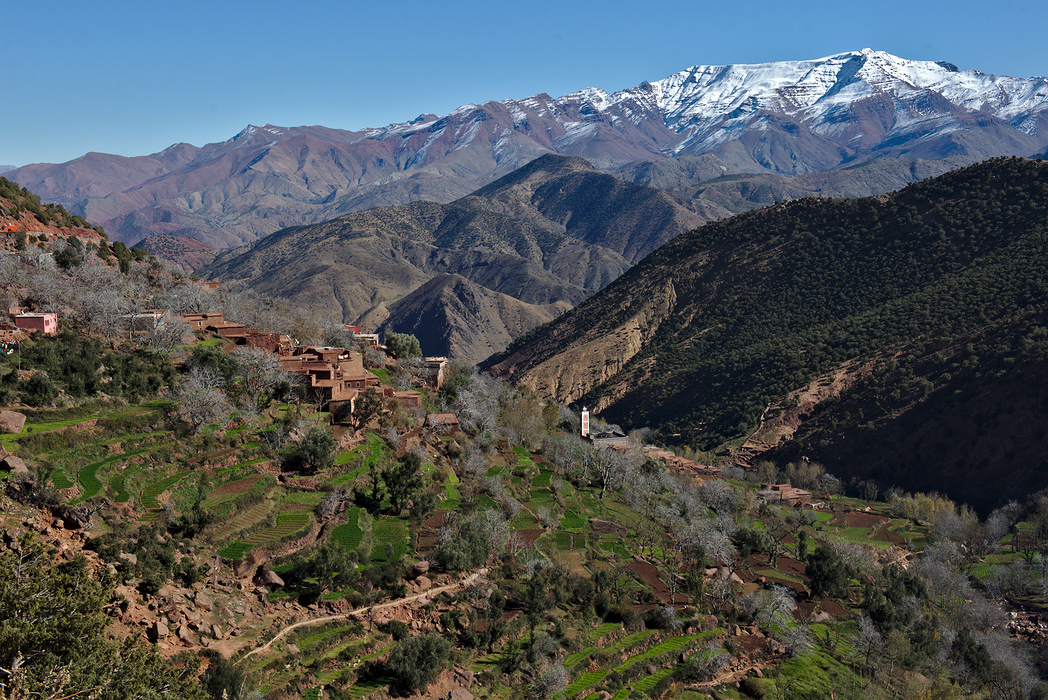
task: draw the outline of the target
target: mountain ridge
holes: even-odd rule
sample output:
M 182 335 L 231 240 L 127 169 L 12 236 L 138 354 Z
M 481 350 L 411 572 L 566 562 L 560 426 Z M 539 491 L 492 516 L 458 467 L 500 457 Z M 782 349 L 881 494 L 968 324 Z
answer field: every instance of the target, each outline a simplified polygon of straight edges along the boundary
M 354 213 L 318 225 L 287 228 L 246 248 L 224 252 L 201 273 L 228 283 L 245 283 L 262 293 L 286 297 L 299 304 L 325 310 L 339 323 L 359 322 L 373 330 L 379 324 L 401 330 L 414 323 L 402 315 L 408 297 L 435 278 L 459 275 L 465 279 L 445 299 L 453 308 L 437 310 L 428 289 L 410 303 L 425 306 L 429 315 L 448 315 L 448 329 L 432 333 L 443 339 L 439 343 L 420 336 L 428 352 L 449 353 L 477 361 L 502 348 L 517 335 L 575 305 L 617 278 L 638 258 L 704 221 L 663 191 L 613 178 L 580 159 L 546 155 L 478 192 L 447 204 L 421 202 Z
M 104 225 L 116 238 L 133 243 L 151 232 L 191 236 L 213 247 L 236 247 L 288 226 L 318 222 L 371 207 L 427 199 L 446 203 L 458 199 L 545 153 L 583 157 L 607 170 L 642 161 L 704 156 L 723 172 L 799 174 L 827 170 L 884 156 L 930 159 L 961 155 L 976 159 L 1000 155 L 1031 155 L 1048 147 L 1048 82 L 1043 78 L 1012 78 L 958 70 L 946 62 L 912 61 L 867 49 L 812 60 L 721 66 L 694 66 L 657 81 L 610 93 L 591 87 L 555 99 L 544 93 L 525 98 L 465 105 L 444 116 L 424 115 L 409 122 L 351 132 L 319 126 L 301 127 L 249 126 L 227 141 L 198 147 L 179 143 L 157 154 L 128 158 L 89 154 L 63 165 L 34 164 L 14 170 L 11 177 L 39 194 Z
M 980 469 L 954 469 L 964 452 L 914 429 L 899 432 L 905 418 L 934 400 L 939 407 L 932 415 L 959 435 L 980 434 L 961 420 L 966 411 L 949 408 L 955 390 L 970 385 L 991 393 L 998 380 L 1021 384 L 1024 371 L 1034 384 L 1032 396 L 1023 400 L 1020 413 L 1034 420 L 1044 396 L 1040 334 L 1048 306 L 1043 266 L 1048 206 L 1048 163 L 1016 158 L 992 160 L 911 185 L 891 195 L 850 200 L 811 197 L 775 205 L 710 224 L 671 240 L 591 299 L 514 342 L 506 351 L 483 364 L 492 371 L 556 400 L 586 405 L 626 427 L 654 427 L 658 439 L 705 449 L 742 444 L 759 425 L 796 405 L 788 395 L 855 362 L 874 361 L 878 383 L 857 398 L 836 397 L 851 410 L 837 409 L 832 401 L 794 415 L 788 445 L 773 445 L 789 458 L 820 459 L 842 477 L 864 471 L 885 483 L 913 488 L 892 469 L 920 471 L 909 462 L 873 459 L 882 452 L 862 441 L 843 441 L 871 453 L 840 448 L 833 429 L 842 426 L 883 436 L 903 434 L 911 445 L 924 435 L 924 461 L 950 477 L 953 489 L 972 500 Z M 1039 466 L 1025 458 L 1038 451 L 980 444 L 976 452 L 1011 480 Z M 808 418 L 822 420 L 823 429 L 805 423 Z M 1048 485 L 1038 476 L 1036 489 Z

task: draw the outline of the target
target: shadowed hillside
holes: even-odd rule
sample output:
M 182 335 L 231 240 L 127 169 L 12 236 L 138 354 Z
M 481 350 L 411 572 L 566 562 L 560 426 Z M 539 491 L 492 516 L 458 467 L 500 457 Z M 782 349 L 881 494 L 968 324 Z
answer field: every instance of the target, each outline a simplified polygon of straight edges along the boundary
M 606 418 L 630 426 L 653 426 L 664 439 L 707 449 L 746 438 L 767 414 L 790 404 L 786 396 L 838 367 L 872 362 L 897 369 L 884 386 L 855 400 L 875 406 L 822 416 L 836 428 L 851 421 L 889 437 L 900 430 L 916 441 L 927 431 L 906 431 L 903 416 L 955 391 L 953 364 L 974 364 L 972 379 L 955 399 L 964 405 L 964 391 L 993 393 L 1013 370 L 1038 378 L 1040 357 L 1012 351 L 1020 339 L 1036 333 L 1048 299 L 1045 276 L 1048 165 L 1026 159 L 997 159 L 916 184 L 890 196 L 852 200 L 806 199 L 779 205 L 704 226 L 661 247 L 596 297 L 519 341 L 490 364 L 494 371 L 556 398 L 598 407 Z M 851 440 L 849 460 L 866 450 L 863 471 L 904 486 L 889 452 L 879 455 Z M 835 441 L 831 431 L 813 441 L 799 440 L 790 450 L 835 460 L 828 449 Z M 928 350 L 936 354 L 937 370 L 898 370 L 896 356 L 922 358 Z M 1026 451 L 998 444 L 968 456 L 977 463 L 1000 464 L 1002 454 Z M 950 472 L 954 489 L 973 487 L 980 471 L 969 468 Z M 1048 397 L 1040 382 L 1033 381 L 1030 407 Z M 999 358 L 1002 367 L 989 371 L 990 358 Z M 1032 481 L 1048 485 L 1048 474 Z

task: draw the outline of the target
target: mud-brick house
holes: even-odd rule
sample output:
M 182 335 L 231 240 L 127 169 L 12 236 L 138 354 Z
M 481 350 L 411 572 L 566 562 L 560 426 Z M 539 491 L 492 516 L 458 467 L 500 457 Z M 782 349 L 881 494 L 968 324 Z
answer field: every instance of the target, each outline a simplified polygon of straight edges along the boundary
M 291 355 L 293 348 L 291 338 L 287 334 L 270 333 L 256 332 L 246 336 L 243 340 L 244 345 L 264 350 L 281 357 Z
M 211 331 L 216 335 L 234 343 L 241 342 L 237 344 L 243 344 L 243 339 L 254 333 L 259 331 L 247 328 L 245 325 L 228 322 L 221 323 L 215 323 L 205 326 L 205 330 Z
M 164 312 L 159 310 L 150 310 L 148 311 L 131 314 L 125 314 L 120 316 L 120 326 L 122 330 L 132 333 L 147 333 L 158 327 L 163 322 L 164 316 Z
M 779 503 L 783 505 L 796 507 L 801 506 L 810 506 L 812 503 L 812 494 L 808 491 L 792 487 L 788 484 L 778 484 L 762 483 L 757 495 L 759 499 L 769 503 Z
M 377 376 L 365 369 L 362 354 L 351 350 L 348 354 L 348 358 L 340 362 L 346 384 L 351 387 L 359 390 L 363 390 L 369 387 L 378 387 L 381 383 Z
M 203 332 L 207 326 L 226 323 L 222 312 L 206 312 L 208 313 L 190 314 L 183 314 L 181 317 L 190 327 L 193 332 Z
M 299 354 L 278 356 L 281 367 L 286 372 L 304 377 L 307 396 L 330 412 L 339 420 L 352 412 L 357 398 L 365 388 L 380 385 L 379 379 L 364 369 L 361 354 L 340 348 L 321 346 L 312 346 L 299 349 Z
M 363 333 L 358 331 L 352 334 L 352 340 L 356 343 L 361 344 L 365 344 L 373 348 L 378 348 L 380 345 L 380 338 L 378 334 L 368 333 Z
M 419 378 L 428 386 L 435 389 L 439 389 L 442 385 L 445 379 L 448 369 L 448 361 L 446 357 L 424 357 Z
M 442 413 L 440 414 L 430 414 L 427 416 L 426 423 L 436 434 L 444 436 L 451 436 L 459 431 L 459 422 L 456 415 L 452 413 Z
M 327 346 L 305 346 L 297 349 L 295 354 L 305 356 L 314 356 L 318 361 L 332 363 L 338 363 L 349 358 L 349 352 L 343 348 Z
M 57 314 L 53 313 L 24 313 L 15 316 L 14 320 L 17 327 L 29 332 L 34 331 L 40 331 L 48 335 L 53 335 L 57 334 Z
M 421 392 L 412 390 L 396 391 L 391 387 L 383 386 L 383 397 L 392 399 L 399 404 L 408 407 L 422 407 L 422 396 Z

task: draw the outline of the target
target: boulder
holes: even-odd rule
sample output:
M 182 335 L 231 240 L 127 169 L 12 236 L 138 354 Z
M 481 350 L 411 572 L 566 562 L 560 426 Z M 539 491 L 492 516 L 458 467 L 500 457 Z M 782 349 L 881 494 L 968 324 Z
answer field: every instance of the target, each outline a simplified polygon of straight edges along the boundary
M 245 559 L 236 564 L 234 571 L 236 578 L 244 578 L 252 574 L 255 570 L 255 563 L 249 559 Z
M 281 587 L 285 586 L 285 583 L 281 577 L 273 571 L 267 568 L 260 576 L 260 580 L 263 585 Z
M 90 518 L 89 514 L 81 511 L 78 508 L 64 504 L 52 507 L 52 512 L 54 516 L 61 520 L 65 528 L 70 530 L 81 529 L 90 523 Z
M 421 590 L 425 591 L 429 590 L 432 586 L 432 582 L 427 576 L 421 576 L 417 578 L 416 582 Z
M 472 670 L 461 668 L 455 668 L 454 671 L 455 680 L 461 685 L 467 688 L 471 687 L 472 683 L 474 680 L 475 674 Z
M 200 591 L 195 594 L 194 600 L 195 606 L 199 609 L 207 611 L 212 611 L 214 604 L 204 591 Z
M 133 553 L 127 552 L 123 552 L 118 555 L 120 559 L 128 563 L 131 567 L 137 566 L 138 561 L 137 556 Z
M 24 427 L 26 420 L 26 416 L 18 412 L 6 410 L 0 410 L 0 433 L 16 434 L 20 434 Z
M 170 634 L 170 630 L 165 622 L 157 620 L 150 631 L 150 636 L 154 642 L 158 642 L 166 637 Z
M 451 696 L 452 700 L 474 700 L 473 694 L 466 690 L 461 688 L 453 690 Z
M 428 573 L 429 569 L 429 561 L 420 561 L 413 564 L 412 569 L 413 578 L 417 578 L 424 575 Z
M 22 459 L 14 455 L 8 455 L 0 461 L 0 465 L 8 471 L 14 474 L 27 474 L 30 472 Z

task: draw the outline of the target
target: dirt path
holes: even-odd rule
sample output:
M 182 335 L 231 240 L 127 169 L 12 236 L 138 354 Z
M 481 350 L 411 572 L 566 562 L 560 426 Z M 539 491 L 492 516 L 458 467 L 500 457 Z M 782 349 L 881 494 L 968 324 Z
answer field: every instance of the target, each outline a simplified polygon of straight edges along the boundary
M 275 642 L 293 630 L 305 626 L 321 624 L 332 621 L 350 618 L 367 612 L 406 605 L 422 598 L 429 598 L 444 592 L 470 586 L 487 573 L 488 569 L 480 569 L 467 577 L 455 583 L 440 587 L 433 588 L 422 593 L 375 605 L 363 607 L 341 614 L 310 619 L 292 624 L 283 628 L 268 642 L 250 651 L 238 660 L 238 663 L 257 653 L 264 652 Z

